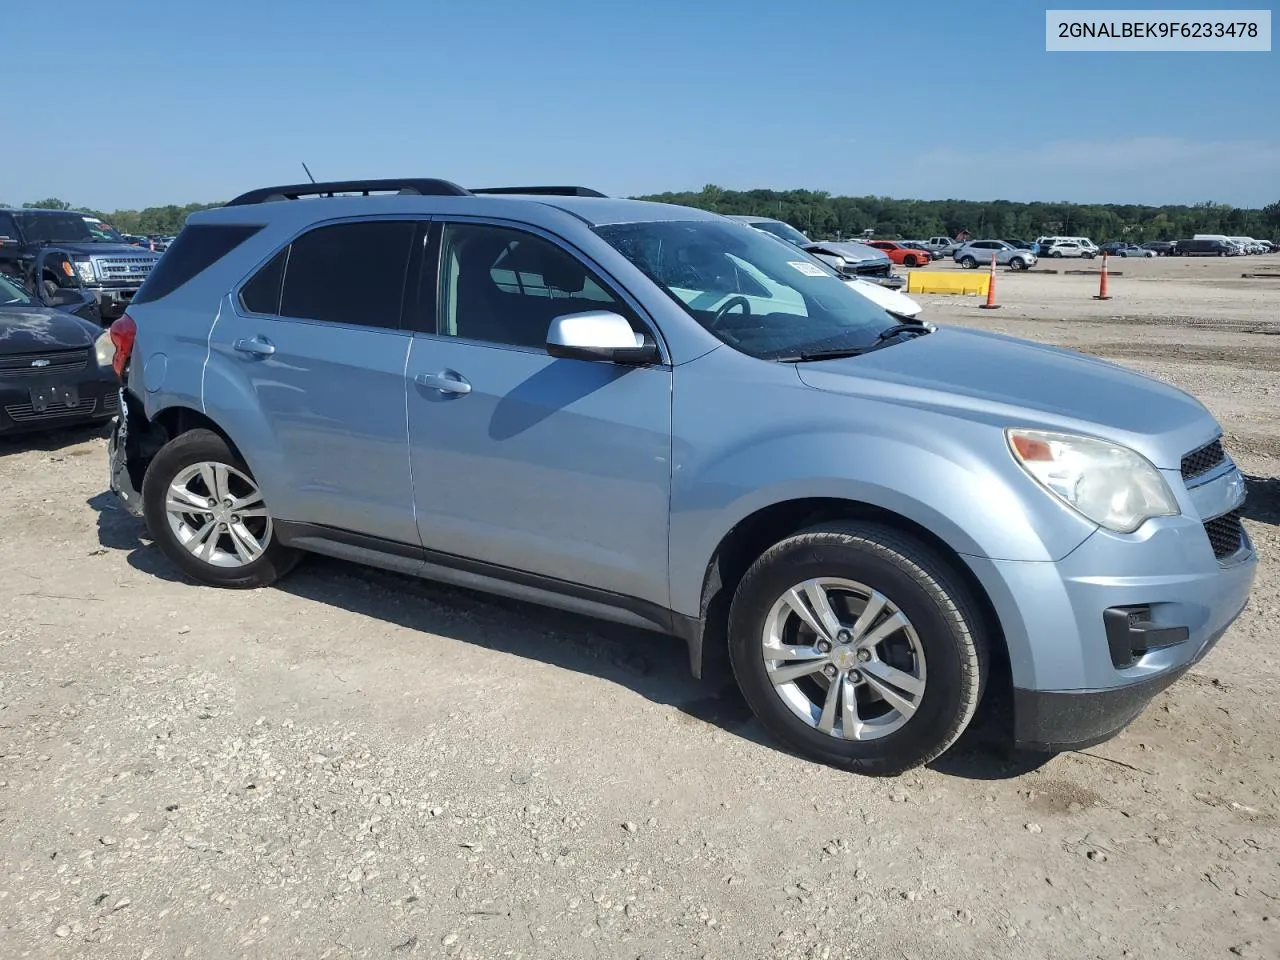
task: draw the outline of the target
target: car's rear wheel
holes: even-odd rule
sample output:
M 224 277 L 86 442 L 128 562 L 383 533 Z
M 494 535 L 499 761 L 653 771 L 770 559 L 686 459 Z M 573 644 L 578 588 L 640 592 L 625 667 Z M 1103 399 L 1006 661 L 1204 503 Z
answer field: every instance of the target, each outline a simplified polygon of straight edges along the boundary
M 167 557 L 191 578 L 210 585 L 233 588 L 251 588 L 269 585 L 294 568 L 299 554 L 276 539 L 273 520 L 260 490 L 247 465 L 222 437 L 208 429 L 195 429 L 173 439 L 158 452 L 147 469 L 142 492 L 144 514 L 150 533 Z
M 923 544 L 893 529 L 870 523 L 844 522 L 819 526 L 782 540 L 756 561 L 737 588 L 730 612 L 730 653 L 734 672 L 744 696 L 763 725 L 784 744 L 812 759 L 865 774 L 892 775 L 928 762 L 950 747 L 970 723 L 981 696 L 987 661 L 984 628 L 971 597 L 947 567 Z
M 975 258 L 971 256 L 965 256 L 960 261 L 961 266 L 967 269 L 975 269 L 977 266 L 977 262 Z

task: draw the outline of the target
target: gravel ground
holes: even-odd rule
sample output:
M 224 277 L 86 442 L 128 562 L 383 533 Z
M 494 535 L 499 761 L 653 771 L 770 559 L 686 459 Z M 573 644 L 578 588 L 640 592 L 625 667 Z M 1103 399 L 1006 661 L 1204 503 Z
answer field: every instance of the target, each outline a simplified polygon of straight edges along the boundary
M 1229 447 L 1251 478 L 1248 525 L 1263 559 L 1252 605 L 1209 657 L 1161 697 L 1120 738 L 1081 753 L 1008 759 L 974 734 L 930 768 L 892 779 L 862 779 L 801 761 L 770 744 L 737 698 L 690 680 L 676 641 L 316 558 L 275 589 L 233 594 L 184 583 L 105 492 L 105 438 L 82 430 L 0 445 L 0 956 L 50 958 L 624 957 L 629 958 L 1280 957 L 1280 717 L 1274 707 L 1280 676 L 1274 626 L 1280 613 L 1280 339 L 1280 280 L 1240 280 L 1239 273 L 1280 259 L 1113 261 L 1112 301 L 1095 302 L 1096 277 L 1000 273 L 997 311 L 979 311 L 976 298 L 923 297 L 937 321 L 988 327 L 1099 354 L 1191 389 L 1224 421 Z

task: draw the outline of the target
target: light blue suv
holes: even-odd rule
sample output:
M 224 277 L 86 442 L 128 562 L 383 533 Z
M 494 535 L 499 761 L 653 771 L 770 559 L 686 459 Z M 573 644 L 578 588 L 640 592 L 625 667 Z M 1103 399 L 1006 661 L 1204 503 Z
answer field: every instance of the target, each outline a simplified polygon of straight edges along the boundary
M 673 633 L 686 640 L 696 676 L 728 664 L 754 712 L 778 740 L 807 757 L 866 773 L 893 773 L 930 761 L 956 742 L 988 690 L 1011 690 L 1013 740 L 1050 752 L 1112 737 L 1213 645 L 1247 604 L 1257 558 L 1240 520 L 1245 488 L 1213 418 L 1191 395 L 1106 362 L 993 334 L 901 321 L 850 289 L 828 266 L 741 223 L 691 208 L 617 199 L 573 187 L 466 189 L 442 180 L 301 184 L 257 190 L 192 217 L 112 331 L 122 410 L 110 442 L 111 484 L 176 566 L 200 583 L 243 588 L 270 585 L 310 551 Z

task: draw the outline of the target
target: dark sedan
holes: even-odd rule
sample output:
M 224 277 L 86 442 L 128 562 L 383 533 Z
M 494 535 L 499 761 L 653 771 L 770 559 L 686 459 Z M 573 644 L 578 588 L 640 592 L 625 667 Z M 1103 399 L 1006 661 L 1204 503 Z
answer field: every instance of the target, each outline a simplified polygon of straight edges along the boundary
M 40 305 L 15 283 L 0 273 L 0 435 L 89 423 L 106 423 L 118 410 L 118 381 L 112 368 L 108 336 L 100 327 L 70 313 Z

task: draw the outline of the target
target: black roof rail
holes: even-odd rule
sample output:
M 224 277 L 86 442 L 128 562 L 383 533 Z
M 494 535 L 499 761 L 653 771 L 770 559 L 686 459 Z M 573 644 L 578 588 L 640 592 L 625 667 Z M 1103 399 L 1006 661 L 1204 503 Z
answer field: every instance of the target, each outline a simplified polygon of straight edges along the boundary
M 475 194 L 516 194 L 562 196 L 598 197 L 607 197 L 607 195 L 591 188 L 579 186 L 515 186 L 508 187 L 471 188 L 470 193 Z
M 296 184 L 261 188 L 246 192 L 229 201 L 226 206 L 246 205 L 283 200 L 292 200 L 304 197 L 330 197 L 343 193 L 357 193 L 367 197 L 374 192 L 389 192 L 402 195 L 467 196 L 469 191 L 455 183 L 440 179 L 420 178 L 416 179 L 387 179 L 340 181 Z

